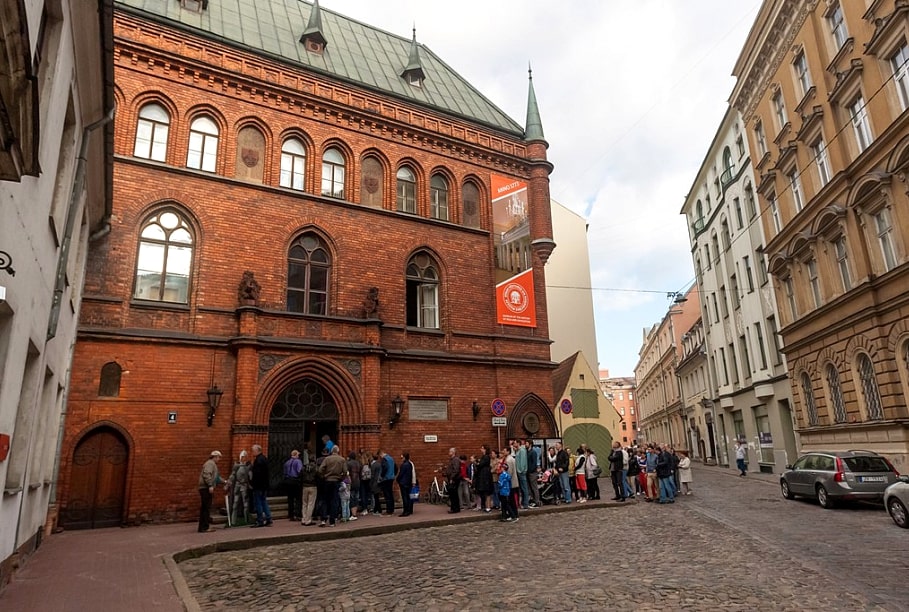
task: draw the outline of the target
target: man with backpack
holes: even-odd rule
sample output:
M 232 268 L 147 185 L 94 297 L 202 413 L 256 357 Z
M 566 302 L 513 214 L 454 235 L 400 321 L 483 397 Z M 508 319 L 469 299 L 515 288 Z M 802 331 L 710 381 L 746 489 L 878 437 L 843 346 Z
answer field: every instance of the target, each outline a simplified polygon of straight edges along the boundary
M 314 524 L 312 519 L 318 491 L 318 472 L 316 462 L 310 461 L 304 465 L 300 473 L 300 479 L 302 490 L 302 512 L 301 525 L 306 526 Z
M 611 481 L 614 489 L 614 496 L 613 501 L 625 501 L 625 484 L 623 476 L 624 464 L 623 451 L 619 442 L 615 441 L 612 445 L 612 451 L 609 456 Z

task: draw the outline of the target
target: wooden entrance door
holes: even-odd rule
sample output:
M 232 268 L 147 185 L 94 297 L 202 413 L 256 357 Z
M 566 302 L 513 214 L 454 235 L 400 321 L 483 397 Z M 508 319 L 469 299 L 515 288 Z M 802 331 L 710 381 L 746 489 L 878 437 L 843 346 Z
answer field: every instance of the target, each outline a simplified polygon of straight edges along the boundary
M 113 430 L 105 428 L 97 430 L 87 435 L 77 446 L 73 458 L 70 495 L 64 514 L 64 526 L 68 529 L 86 529 L 119 526 L 122 522 L 128 461 L 128 448 L 121 436 Z

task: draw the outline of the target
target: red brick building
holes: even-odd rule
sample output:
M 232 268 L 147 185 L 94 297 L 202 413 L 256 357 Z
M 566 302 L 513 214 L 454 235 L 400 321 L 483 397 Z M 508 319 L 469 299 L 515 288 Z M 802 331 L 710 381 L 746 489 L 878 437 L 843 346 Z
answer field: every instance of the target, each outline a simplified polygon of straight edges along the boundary
M 196 518 L 198 470 L 211 449 L 223 451 L 222 472 L 241 449 L 260 443 L 273 464 L 273 481 L 293 447 L 318 452 L 325 433 L 344 449 L 408 451 L 425 479 L 454 446 L 469 452 L 502 436 L 556 437 L 543 268 L 552 248 L 547 149 L 531 81 L 526 128 L 514 122 L 424 46 L 306 3 L 258 2 L 256 14 L 245 14 L 237 0 L 147 2 L 126 0 L 116 2 L 114 55 L 117 104 L 112 228 L 91 247 L 70 391 L 60 477 L 61 523 L 68 528 Z M 511 308 L 529 305 L 536 324 L 506 325 L 497 313 L 496 282 L 529 269 L 533 280 L 521 290 L 509 289 Z M 508 190 L 513 223 L 504 227 L 495 209 L 494 184 Z M 497 433 L 489 407 L 497 397 L 506 404 L 509 427 Z

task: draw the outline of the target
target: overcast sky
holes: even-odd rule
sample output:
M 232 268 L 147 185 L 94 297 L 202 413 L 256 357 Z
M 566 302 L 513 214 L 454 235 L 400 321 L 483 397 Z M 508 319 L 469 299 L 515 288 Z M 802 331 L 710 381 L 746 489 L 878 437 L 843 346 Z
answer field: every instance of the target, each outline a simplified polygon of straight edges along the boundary
M 599 366 L 614 376 L 633 376 L 645 329 L 659 321 L 670 306 L 665 293 L 684 290 L 694 279 L 686 224 L 679 212 L 724 113 L 735 81 L 730 74 L 760 5 L 760 0 L 465 0 L 321 0 L 321 6 L 407 38 L 415 24 L 418 42 L 426 46 L 520 124 L 525 124 L 528 62 L 532 64 L 535 89 L 553 170 L 550 189 L 552 198 L 587 218 L 596 322 Z

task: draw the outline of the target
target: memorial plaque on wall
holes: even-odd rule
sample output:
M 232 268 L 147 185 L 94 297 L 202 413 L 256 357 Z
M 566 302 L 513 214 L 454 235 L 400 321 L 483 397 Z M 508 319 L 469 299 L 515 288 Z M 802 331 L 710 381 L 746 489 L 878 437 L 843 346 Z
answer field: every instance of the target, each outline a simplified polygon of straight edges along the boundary
M 447 410 L 448 405 L 447 400 L 438 400 L 412 399 L 408 401 L 408 418 L 412 421 L 416 420 L 431 421 L 448 419 Z

